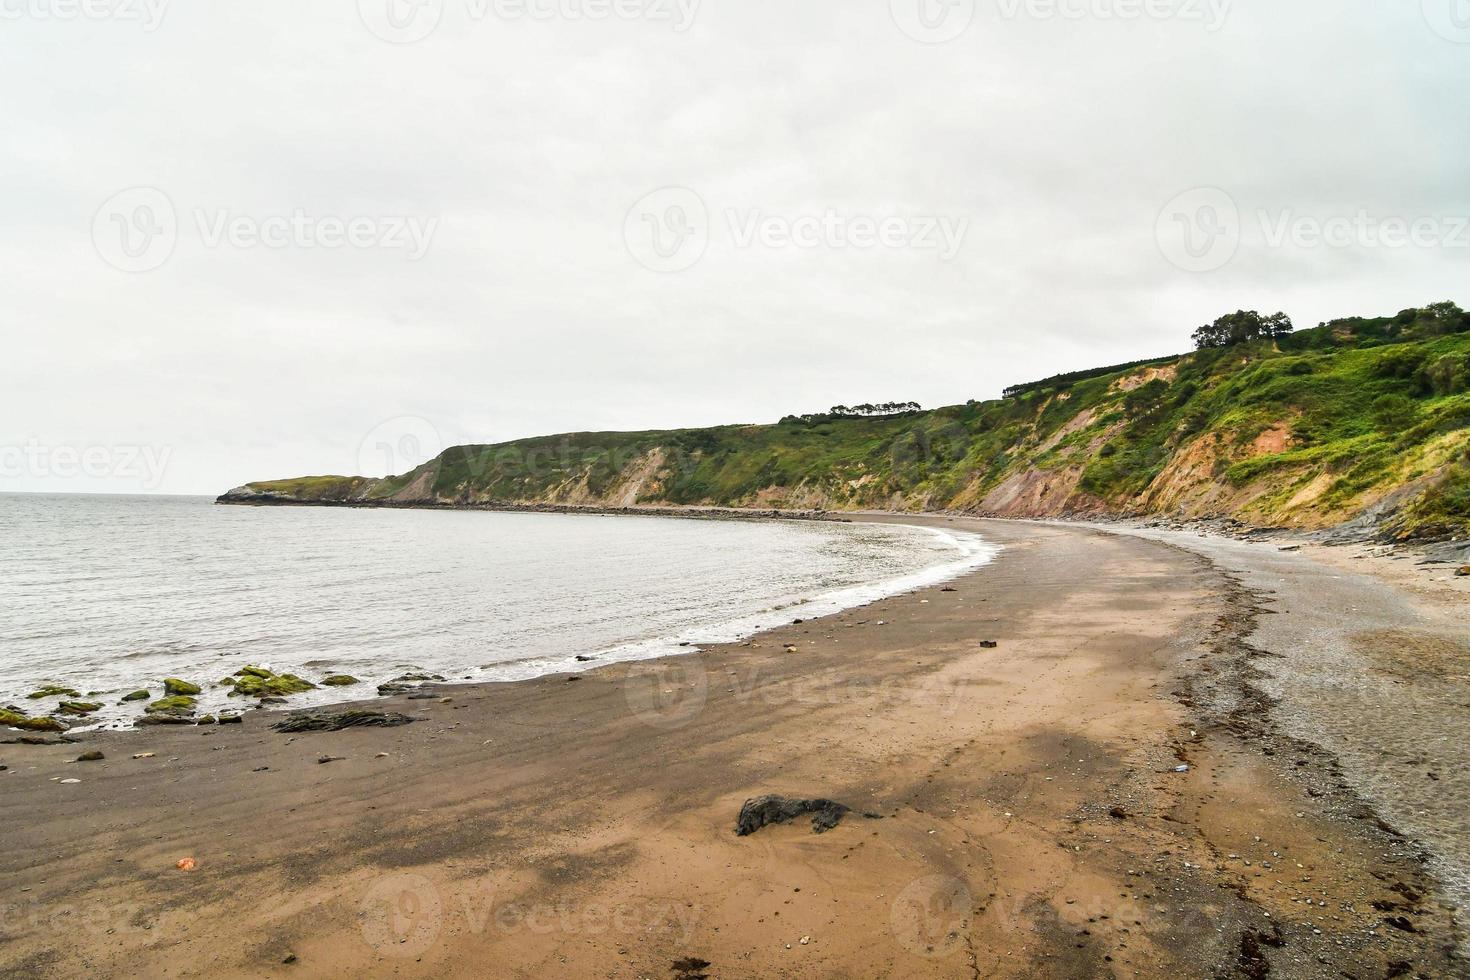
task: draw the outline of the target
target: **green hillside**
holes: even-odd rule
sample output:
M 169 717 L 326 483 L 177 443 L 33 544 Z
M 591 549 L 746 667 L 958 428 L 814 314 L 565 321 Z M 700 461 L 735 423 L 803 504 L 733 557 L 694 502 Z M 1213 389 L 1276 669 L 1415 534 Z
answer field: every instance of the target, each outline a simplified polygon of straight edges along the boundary
M 1288 334 L 1270 317 L 1256 334 L 1233 314 L 1195 335 L 1206 346 L 1189 355 L 1065 375 L 1012 387 L 1005 398 L 932 410 L 873 415 L 827 414 L 787 418 L 776 424 L 629 433 L 573 433 L 493 445 L 457 447 L 412 472 L 384 479 L 321 477 L 250 484 L 221 498 L 227 502 L 455 504 L 682 505 L 842 509 L 945 510 L 1013 516 L 1132 514 L 1236 518 L 1256 525 L 1329 526 L 1362 516 L 1395 537 L 1445 537 L 1470 531 L 1470 316 L 1449 303 L 1387 317 L 1347 319 Z

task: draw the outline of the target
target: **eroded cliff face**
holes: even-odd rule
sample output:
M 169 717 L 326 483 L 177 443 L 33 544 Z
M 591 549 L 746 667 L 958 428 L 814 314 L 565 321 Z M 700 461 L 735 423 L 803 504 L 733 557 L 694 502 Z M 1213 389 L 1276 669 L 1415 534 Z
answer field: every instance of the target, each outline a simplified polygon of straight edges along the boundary
M 1272 347 L 1196 356 L 1040 389 L 1006 400 L 880 418 L 806 417 L 768 425 L 671 432 L 585 433 L 488 446 L 455 447 L 410 473 L 378 480 L 335 476 L 255 484 L 233 490 L 223 501 L 240 503 L 323 503 L 398 506 L 495 506 L 496 504 L 616 508 L 665 505 L 833 511 L 872 509 L 953 512 L 1011 517 L 1157 515 L 1174 519 L 1230 518 L 1258 526 L 1328 527 L 1357 519 L 1394 528 L 1396 533 L 1452 536 L 1470 530 L 1470 392 L 1415 394 L 1401 378 L 1384 367 L 1383 349 L 1291 353 Z M 1409 347 L 1424 346 L 1422 361 L 1437 364 L 1461 356 L 1470 366 L 1470 334 L 1391 349 L 1394 371 Z

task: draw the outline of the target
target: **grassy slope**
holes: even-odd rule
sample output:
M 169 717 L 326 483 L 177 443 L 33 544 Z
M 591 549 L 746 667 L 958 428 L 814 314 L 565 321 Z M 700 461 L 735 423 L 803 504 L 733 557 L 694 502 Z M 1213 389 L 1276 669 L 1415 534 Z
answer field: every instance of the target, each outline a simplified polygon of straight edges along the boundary
M 1339 321 L 1282 340 L 1198 353 L 1102 375 L 1035 383 L 1007 399 L 874 419 L 820 417 L 772 425 L 632 433 L 579 433 L 452 449 L 414 472 L 380 481 L 327 477 L 251 485 L 251 489 L 306 500 L 371 500 L 601 504 L 656 503 L 786 507 L 948 509 L 1033 516 L 1069 513 L 1164 513 L 1190 517 L 1231 516 L 1259 524 L 1330 525 L 1378 506 L 1393 533 L 1431 537 L 1470 531 L 1470 317 L 1448 324 L 1411 311 L 1392 319 Z

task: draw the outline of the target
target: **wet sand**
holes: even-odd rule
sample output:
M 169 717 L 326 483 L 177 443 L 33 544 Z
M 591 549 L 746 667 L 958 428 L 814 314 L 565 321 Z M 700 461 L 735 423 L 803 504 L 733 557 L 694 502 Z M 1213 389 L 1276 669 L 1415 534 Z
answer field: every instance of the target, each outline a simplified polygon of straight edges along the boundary
M 0 976 L 806 977 L 1463 976 L 1451 916 L 1422 850 L 1360 799 L 1338 762 L 1277 724 L 1250 660 L 1263 598 L 1198 554 L 1169 544 L 1078 528 L 904 516 L 893 520 L 978 530 L 1006 547 L 996 563 L 958 581 L 677 659 L 515 684 L 442 688 L 442 700 L 377 699 L 371 706 L 416 716 L 408 727 L 290 736 L 269 730 L 280 714 L 250 713 L 243 726 L 143 730 L 54 746 L 1 745 Z M 743 800 L 768 793 L 839 800 L 854 812 L 820 836 L 803 820 L 736 838 L 732 828 Z M 91 747 L 105 751 L 105 762 L 69 763 Z

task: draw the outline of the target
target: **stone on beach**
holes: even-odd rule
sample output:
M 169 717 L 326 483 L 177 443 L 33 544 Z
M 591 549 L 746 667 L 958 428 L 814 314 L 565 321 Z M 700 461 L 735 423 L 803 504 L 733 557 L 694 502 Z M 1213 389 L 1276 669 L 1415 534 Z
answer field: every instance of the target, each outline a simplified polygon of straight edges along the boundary
M 234 682 L 234 689 L 229 696 L 260 697 L 281 697 L 305 692 L 316 689 L 316 685 L 292 674 L 275 674 L 263 668 L 246 666 L 242 669 Z
M 745 801 L 737 820 L 736 836 L 748 836 L 768 825 L 784 823 L 809 813 L 813 815 L 812 822 L 812 832 L 819 834 L 835 827 L 849 811 L 848 807 L 840 803 L 824 799 L 798 800 L 772 795 Z
M 293 715 L 272 726 L 274 730 L 283 733 L 334 732 L 351 728 L 372 727 L 396 727 L 412 723 L 414 719 L 400 713 L 358 710 Z
M 195 696 L 201 694 L 201 688 L 195 684 L 175 678 L 168 678 L 163 681 L 166 696 Z
M 32 718 L 13 708 L 0 709 L 0 726 L 9 727 L 32 732 L 50 732 L 61 733 L 68 731 L 68 724 L 52 717 L 40 717 Z

